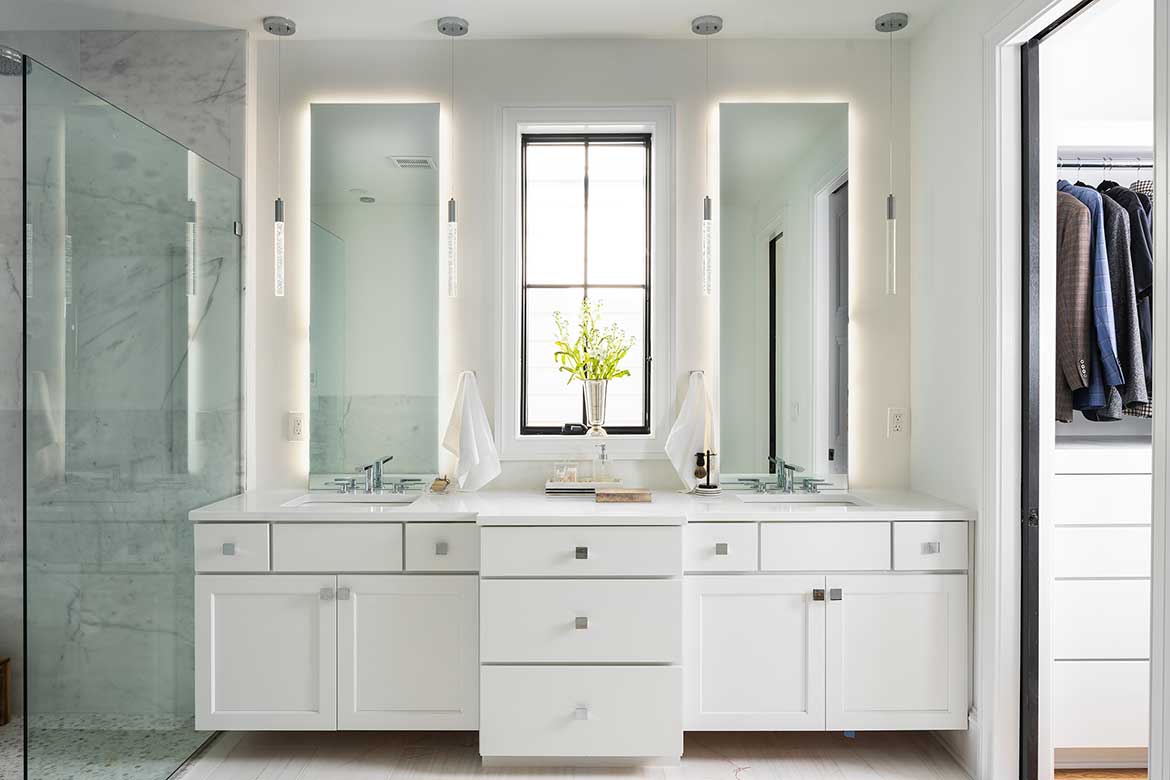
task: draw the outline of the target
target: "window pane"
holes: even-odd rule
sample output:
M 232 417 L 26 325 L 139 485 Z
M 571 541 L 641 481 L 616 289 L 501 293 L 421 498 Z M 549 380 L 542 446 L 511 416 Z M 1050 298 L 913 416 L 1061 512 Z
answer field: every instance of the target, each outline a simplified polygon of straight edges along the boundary
M 553 356 L 556 331 L 553 316 L 554 311 L 560 311 L 571 324 L 576 323 L 583 295 L 583 288 L 568 289 L 529 289 L 527 297 L 526 348 L 528 425 L 537 427 L 552 426 L 560 427 L 564 422 L 582 422 L 582 389 L 580 383 L 567 384 L 568 374 L 559 371 Z
M 643 424 L 646 343 L 644 332 L 645 312 L 644 289 L 590 289 L 590 299 L 602 304 L 601 314 L 604 326 L 614 322 L 634 339 L 634 346 L 620 365 L 631 372 L 631 376 L 611 381 L 608 389 L 606 426 L 639 426 Z
M 589 147 L 588 284 L 644 284 L 646 263 L 646 218 L 647 212 L 646 183 L 646 148 L 642 146 L 597 144 Z
M 581 284 L 584 280 L 584 240 L 585 220 L 584 187 L 585 154 L 583 145 L 550 145 L 536 144 L 526 146 L 526 258 L 528 284 Z

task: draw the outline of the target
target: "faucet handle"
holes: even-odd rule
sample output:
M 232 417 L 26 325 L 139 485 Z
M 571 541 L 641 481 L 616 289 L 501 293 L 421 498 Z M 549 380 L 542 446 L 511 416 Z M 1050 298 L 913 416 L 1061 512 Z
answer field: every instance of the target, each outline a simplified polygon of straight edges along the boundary
M 801 473 L 805 471 L 805 468 L 797 465 L 788 463 L 784 463 L 783 468 L 794 473 Z

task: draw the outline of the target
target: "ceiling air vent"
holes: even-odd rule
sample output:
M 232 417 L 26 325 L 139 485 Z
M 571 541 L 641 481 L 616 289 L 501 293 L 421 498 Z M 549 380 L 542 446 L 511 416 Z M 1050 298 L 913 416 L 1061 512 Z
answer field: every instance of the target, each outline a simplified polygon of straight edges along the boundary
M 391 160 L 397 168 L 407 170 L 414 169 L 419 170 L 423 169 L 432 170 L 435 168 L 434 162 L 431 157 L 417 156 L 391 156 Z

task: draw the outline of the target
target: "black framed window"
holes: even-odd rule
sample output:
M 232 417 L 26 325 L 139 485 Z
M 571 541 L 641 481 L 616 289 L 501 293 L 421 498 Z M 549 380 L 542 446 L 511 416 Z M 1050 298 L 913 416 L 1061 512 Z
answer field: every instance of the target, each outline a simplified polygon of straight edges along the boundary
M 604 323 L 615 323 L 636 340 L 623 365 L 632 375 L 609 383 L 606 431 L 612 435 L 650 434 L 651 407 L 651 134 L 592 133 L 588 134 L 523 134 L 521 138 L 521 251 L 520 426 L 522 435 L 559 435 L 566 423 L 585 423 L 581 383 L 569 384 L 553 358 L 556 330 L 553 313 L 559 311 L 575 326 L 584 297 L 601 306 Z

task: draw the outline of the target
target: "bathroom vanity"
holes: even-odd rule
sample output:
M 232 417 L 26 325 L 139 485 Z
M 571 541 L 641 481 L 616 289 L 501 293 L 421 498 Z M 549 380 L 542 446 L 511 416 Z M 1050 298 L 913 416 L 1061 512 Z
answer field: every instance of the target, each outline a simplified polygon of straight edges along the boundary
M 797 503 L 727 494 L 712 499 L 656 492 L 650 504 L 600 505 L 586 499 L 549 498 L 535 492 L 386 498 L 400 503 L 362 503 L 362 496 L 274 492 L 241 495 L 191 512 L 195 543 L 197 728 L 228 730 L 479 729 L 483 759 L 493 763 L 676 762 L 681 753 L 683 730 L 941 730 L 966 728 L 969 680 L 968 540 L 971 512 L 912 493 L 861 493 Z

